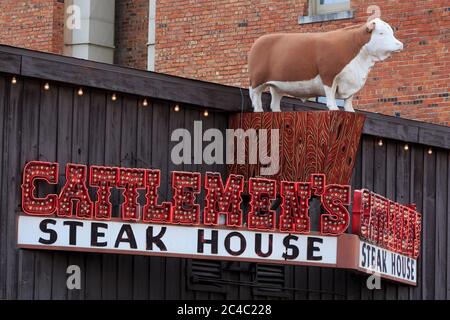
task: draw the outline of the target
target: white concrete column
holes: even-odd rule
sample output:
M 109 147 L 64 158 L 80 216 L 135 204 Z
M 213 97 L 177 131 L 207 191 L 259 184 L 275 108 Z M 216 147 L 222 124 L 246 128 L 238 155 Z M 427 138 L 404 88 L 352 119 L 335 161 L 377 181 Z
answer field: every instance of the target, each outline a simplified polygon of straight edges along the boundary
M 148 41 L 147 46 L 148 50 L 147 59 L 147 69 L 150 71 L 155 71 L 156 38 L 156 0 L 149 0 L 149 14 L 148 37 Z
M 64 48 L 64 54 L 79 58 L 108 63 L 113 63 L 114 53 L 114 34 L 115 12 L 115 0 L 65 0 L 65 10 L 66 20 L 64 38 L 65 45 Z M 80 23 L 78 28 L 68 28 L 67 23 L 68 15 L 73 14 L 79 10 L 80 18 Z M 75 10 L 68 10 L 70 6 L 75 6 Z

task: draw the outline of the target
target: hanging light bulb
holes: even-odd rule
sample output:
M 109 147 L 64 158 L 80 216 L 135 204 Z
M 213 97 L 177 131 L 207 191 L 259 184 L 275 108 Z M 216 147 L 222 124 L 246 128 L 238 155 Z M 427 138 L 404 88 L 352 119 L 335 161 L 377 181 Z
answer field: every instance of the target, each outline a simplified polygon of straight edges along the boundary
M 428 149 L 428 154 L 431 155 L 433 154 L 433 151 L 431 147 Z
M 143 106 L 146 107 L 148 106 L 148 102 L 146 98 L 145 97 L 142 103 Z
M 209 115 L 209 114 L 208 110 L 205 110 L 203 114 L 205 116 L 203 117 L 208 117 Z
M 16 84 L 17 82 L 17 80 L 15 76 L 13 76 L 11 80 L 12 85 L 13 84 Z
M 79 89 L 77 93 L 79 96 L 82 96 L 84 93 L 82 88 L 79 88 Z
M 180 111 L 180 107 L 177 103 L 174 108 L 175 113 L 176 112 Z
M 409 145 L 407 144 L 405 144 L 404 149 L 406 151 L 410 150 L 409 149 Z
M 47 81 L 44 85 L 44 90 L 49 90 L 50 88 L 50 86 L 48 82 Z
M 113 93 L 111 97 L 112 102 L 113 101 L 116 101 L 117 99 L 117 97 L 115 93 Z
M 378 146 L 381 146 L 379 147 L 383 146 L 383 141 L 381 138 L 378 142 Z

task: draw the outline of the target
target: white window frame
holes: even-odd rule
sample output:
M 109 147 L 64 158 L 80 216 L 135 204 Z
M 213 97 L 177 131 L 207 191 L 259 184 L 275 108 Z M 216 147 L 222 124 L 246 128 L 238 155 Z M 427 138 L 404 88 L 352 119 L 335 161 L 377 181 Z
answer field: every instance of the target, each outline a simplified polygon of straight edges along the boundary
M 338 12 L 345 11 L 350 9 L 350 0 L 349 0 L 345 2 L 333 4 L 320 4 L 320 0 L 310 0 L 310 15 L 320 15 Z

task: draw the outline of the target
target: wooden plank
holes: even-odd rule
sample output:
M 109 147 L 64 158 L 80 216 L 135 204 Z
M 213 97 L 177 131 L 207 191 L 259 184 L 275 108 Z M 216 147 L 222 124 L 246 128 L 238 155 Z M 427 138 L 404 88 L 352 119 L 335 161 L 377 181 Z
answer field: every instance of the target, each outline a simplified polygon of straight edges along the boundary
M 395 199 L 396 195 L 396 170 L 397 148 L 397 143 L 389 140 L 385 142 L 387 155 L 386 162 L 386 174 L 385 178 L 386 188 L 386 197 L 390 199 Z M 386 281 L 382 283 L 385 283 L 386 300 L 397 300 L 397 286 L 391 282 Z
M 73 131 L 72 127 L 73 123 L 73 103 L 74 89 L 70 87 L 60 86 L 59 88 L 57 114 L 58 118 L 57 125 L 57 160 L 60 164 L 60 169 L 58 181 L 57 190 L 61 190 L 61 189 L 65 183 L 65 172 L 64 167 L 66 163 L 71 161 L 72 157 L 72 137 Z M 67 299 L 68 292 L 66 283 L 67 277 L 66 271 L 68 266 L 68 255 L 65 253 L 54 254 L 53 265 L 52 299 L 60 300 Z
M 20 74 L 21 62 L 21 56 L 17 54 L 2 52 L 0 50 L 0 71 L 5 73 L 9 73 L 17 75 Z
M 154 102 L 152 108 L 153 108 L 152 131 L 152 165 L 161 170 L 161 185 L 159 191 L 160 199 L 167 199 L 167 187 L 169 182 L 168 175 L 168 170 L 167 155 L 163 152 L 159 152 L 160 148 L 166 144 L 169 139 L 168 135 L 169 125 L 169 110 L 170 106 L 166 103 Z M 159 257 L 151 257 L 150 262 L 150 290 L 149 295 L 150 299 L 164 299 L 165 295 L 165 258 Z
M 306 300 L 307 298 L 308 282 L 308 274 L 307 267 L 301 266 L 294 266 L 294 283 L 296 290 L 294 295 L 294 299 L 297 300 Z
M 334 280 L 333 284 L 334 288 L 334 293 L 333 299 L 337 300 L 341 300 L 345 299 L 346 295 L 346 270 L 339 269 L 335 269 L 337 270 L 334 270 Z
M 448 169 L 449 165 L 448 161 L 448 151 L 436 150 L 436 209 L 435 213 L 436 217 L 435 238 L 435 259 L 434 264 L 435 288 L 434 299 L 441 300 L 446 299 L 447 291 L 446 285 L 447 249 L 447 221 L 449 213 L 447 205 L 448 201 Z
M 147 106 L 142 106 L 142 101 L 138 101 L 137 132 L 137 167 L 152 168 L 151 161 L 152 148 L 151 144 L 152 140 L 152 113 L 153 115 L 152 101 L 148 101 L 149 105 Z M 133 282 L 133 299 L 142 300 L 148 299 L 149 295 L 149 281 L 150 263 L 151 257 L 137 256 L 134 258 L 133 275 L 134 273 Z M 141 206 L 143 207 L 145 201 L 145 197 L 141 195 L 140 200 Z
M 121 99 L 115 102 L 110 99 L 106 99 L 106 113 L 105 136 L 105 164 L 108 166 L 121 166 L 121 138 L 122 116 L 122 108 Z M 118 293 L 117 282 L 118 278 L 117 274 L 118 270 L 118 255 L 114 254 L 102 254 L 102 271 L 101 275 L 102 287 L 102 299 L 108 300 L 117 299 Z M 120 190 L 113 189 L 111 196 L 111 201 L 113 205 L 113 210 L 112 214 L 115 218 L 119 216 Z
M 381 140 L 382 141 L 382 145 L 379 144 L 380 140 L 379 137 L 378 139 L 374 138 L 374 161 L 373 184 L 373 190 L 374 192 L 383 196 L 386 196 L 386 166 L 387 150 L 386 141 Z M 385 281 L 381 280 L 381 290 L 374 290 L 373 296 L 374 300 L 381 300 L 385 299 Z
M 33 80 L 26 80 L 24 84 L 23 98 L 24 96 L 23 104 L 21 128 L 22 135 L 20 155 L 20 162 L 21 166 L 29 161 L 37 159 L 39 154 L 38 143 L 39 132 L 40 90 L 40 82 Z M 34 279 L 35 275 L 34 271 L 35 261 L 35 252 L 31 250 L 19 250 L 19 275 L 18 298 L 27 300 L 34 298 Z M 20 190 L 20 183 L 13 186 L 19 190 Z
M 423 146 L 417 145 L 412 148 L 412 152 L 411 177 L 410 194 L 411 194 L 410 198 L 412 203 L 416 204 L 418 212 L 423 213 L 423 194 L 424 172 L 424 151 Z M 410 287 L 410 299 L 418 300 L 422 298 L 422 283 L 423 273 L 422 268 L 423 250 L 423 246 L 421 246 L 420 254 L 418 259 L 417 268 L 417 272 L 418 276 L 417 281 L 417 287 Z M 422 240 L 423 243 L 423 237 Z
M 348 117 L 350 123 L 348 123 L 346 127 L 343 128 L 343 130 L 348 130 L 349 134 L 344 136 L 346 145 L 340 145 L 340 151 L 343 155 L 341 159 L 342 159 L 342 165 L 340 172 L 339 179 L 335 183 L 343 184 L 348 184 L 351 178 L 352 170 L 354 166 L 359 145 L 360 140 L 362 135 L 362 129 L 365 122 L 365 117 L 358 115 L 351 114 L 346 116 Z M 340 163 L 341 161 L 336 160 L 336 164 Z
M 38 141 L 39 160 L 44 161 L 56 161 L 57 157 L 56 153 L 57 145 L 57 131 L 58 127 L 57 123 L 58 117 L 58 87 L 53 86 L 47 91 L 41 86 L 39 122 L 39 136 Z M 35 286 L 34 299 L 51 299 L 53 271 L 52 268 L 54 252 L 37 251 L 35 254 Z M 45 184 L 38 187 L 38 194 L 41 198 L 50 193 L 57 193 L 56 186 Z
M 412 142 L 417 142 L 419 135 L 419 128 L 416 126 L 409 126 L 405 124 L 393 122 L 389 118 L 383 119 L 386 121 L 381 121 L 372 117 L 368 115 L 366 119 L 365 124 L 363 129 L 363 133 L 366 134 L 385 138 L 398 140 Z
M 23 81 L 19 79 L 16 85 L 6 86 L 9 91 L 9 96 L 5 103 L 5 111 L 3 149 L 5 156 L 5 160 L 2 164 L 3 179 L 2 180 L 2 194 L 6 194 L 2 201 L 1 205 L 2 219 L 2 235 L 4 235 L 5 246 L 6 266 L 5 271 L 2 276 L 5 294 L 6 299 L 18 299 L 18 258 L 18 251 L 16 247 L 16 237 L 15 233 L 16 227 L 16 218 L 20 210 L 17 206 L 20 201 L 20 192 L 19 187 L 21 179 L 21 171 L 20 154 L 22 110 L 23 85 Z
M 227 128 L 228 118 L 227 114 L 217 112 L 213 112 L 214 119 L 212 127 L 224 133 Z M 217 163 L 206 168 L 211 170 L 211 171 L 220 173 L 222 177 L 227 177 L 227 167 L 225 164 Z M 228 290 L 224 293 L 211 293 L 210 298 L 216 300 L 224 300 L 228 297 L 228 293 L 231 289 L 231 287 L 237 287 L 235 286 L 227 286 Z M 223 148 L 222 150 L 224 163 L 226 163 L 226 157 L 225 159 L 226 151 L 226 144 L 224 139 L 223 144 Z M 224 270 L 224 264 L 222 264 L 222 275 L 226 280 L 226 273 Z M 182 276 L 184 279 L 185 273 L 185 269 L 182 269 Z M 186 283 L 185 278 L 182 284 Z M 233 291 L 236 292 L 236 290 Z
M 421 126 L 419 129 L 418 143 L 419 143 L 431 146 L 437 146 L 443 148 L 450 149 L 450 135 L 448 131 L 449 127 L 435 126 L 429 128 Z
M 104 92 L 94 91 L 91 94 L 89 113 L 89 133 L 90 141 L 88 149 L 89 159 L 89 165 L 105 165 L 105 143 L 106 121 L 106 102 L 107 96 Z M 102 279 L 101 275 L 102 267 L 102 255 L 96 254 L 86 254 L 86 299 L 93 300 L 101 299 L 102 295 Z M 92 201 L 97 201 L 96 188 L 90 188 L 90 194 Z
M 325 157 L 328 147 L 327 142 L 329 138 L 330 113 L 326 112 L 311 113 L 308 113 L 307 126 L 307 134 L 306 139 L 307 141 L 306 154 L 307 152 L 306 169 L 307 178 L 311 174 L 319 172 L 323 172 L 325 165 Z
M 411 153 L 411 149 L 414 147 L 410 145 L 408 150 L 406 150 L 400 146 L 401 147 L 397 147 L 397 155 L 396 159 L 397 163 L 396 178 L 396 196 L 395 200 L 399 203 L 404 204 L 410 204 L 409 191 L 409 187 L 411 183 L 410 179 Z M 400 300 L 405 300 L 409 299 L 409 288 L 404 285 L 399 285 L 397 290 L 398 294 L 397 299 Z
M 171 158 L 171 152 L 173 147 L 180 142 L 171 142 L 171 134 L 177 129 L 181 129 L 185 127 L 185 113 L 192 112 L 194 110 L 185 110 L 184 106 L 178 112 L 173 109 L 175 108 L 170 108 L 169 115 L 169 126 L 167 134 L 169 142 L 164 145 L 167 149 L 165 151 L 161 150 L 158 152 L 164 152 L 167 156 L 168 170 L 169 172 L 176 171 L 182 171 L 187 167 L 183 164 L 175 164 Z M 182 288 L 180 287 L 185 285 L 185 283 L 181 283 L 181 262 L 180 258 L 167 257 L 166 260 L 165 270 L 166 274 L 165 282 L 166 294 L 165 298 L 173 300 L 180 299 Z M 193 146 L 190 144 L 194 142 L 194 135 L 193 130 L 190 130 L 191 136 L 185 135 L 183 142 L 184 148 L 193 150 Z M 167 184 L 167 199 L 171 199 L 173 192 L 170 186 L 172 184 Z
M 4 176 L 3 175 L 3 165 L 6 161 L 6 156 L 3 151 L 5 134 L 4 131 L 4 126 L 7 118 L 6 107 L 7 100 L 10 94 L 9 86 L 6 88 L 6 80 L 4 76 L 0 74 L 0 151 L 0 181 L 3 181 Z M 6 263 L 7 259 L 6 238 L 7 213 L 2 210 L 0 213 L 0 299 L 6 299 Z M 3 203 L 6 197 L 2 189 L 2 185 L 0 182 L 0 203 Z
M 422 240 L 423 245 L 422 250 L 422 290 L 423 299 L 435 299 L 435 258 L 436 242 L 435 244 L 436 225 L 436 153 L 431 154 L 433 155 L 424 154 L 424 173 L 423 206 L 422 219 L 423 223 Z
M 89 135 L 90 97 L 90 91 L 85 89 L 83 96 L 74 95 L 73 117 L 72 132 L 72 145 L 71 160 L 74 163 L 87 164 L 89 159 L 89 149 L 90 139 Z M 68 264 L 79 266 L 81 271 L 81 290 L 68 290 L 68 299 L 73 300 L 83 300 L 86 296 L 86 277 L 85 254 L 77 252 L 69 252 L 68 255 L 69 260 Z
M 27 55 L 22 57 L 22 75 L 30 77 L 39 78 L 108 90 L 174 101 L 182 103 L 193 103 L 223 110 L 236 111 L 241 108 L 242 98 L 246 110 L 249 110 L 250 104 L 248 97 L 248 90 L 243 90 L 243 96 L 236 88 L 220 85 L 211 85 L 210 83 L 179 78 L 174 76 L 164 75 L 134 69 L 122 68 L 117 66 L 101 64 L 75 59 L 50 56 L 38 54 L 31 56 Z
M 450 298 L 450 250 L 447 250 L 447 258 L 446 256 L 447 262 L 447 282 L 446 280 L 447 295 L 446 299 L 449 300 Z M 447 209 L 446 213 L 450 212 L 450 170 L 448 170 L 447 183 Z M 447 231 L 448 230 L 450 230 L 450 219 L 447 213 Z M 450 166 L 450 153 L 447 149 L 447 162 Z M 447 243 L 450 243 L 450 232 L 447 232 Z
M 307 127 L 307 113 L 300 113 L 300 115 L 296 117 L 294 134 L 295 134 L 294 162 L 295 164 L 294 168 L 295 172 L 294 173 L 295 181 L 308 181 L 309 178 L 305 169 L 306 167 L 306 155 L 307 141 L 306 137 Z
M 137 127 L 136 127 L 138 111 L 138 103 L 136 98 L 128 96 L 123 97 L 117 100 L 123 100 L 122 111 L 122 122 L 120 156 L 121 162 L 121 167 L 127 167 L 131 168 L 136 167 L 137 145 Z M 119 255 L 118 260 L 118 268 L 117 272 L 119 275 L 117 285 L 118 299 L 131 299 L 133 296 L 133 282 L 134 276 L 140 276 L 133 274 L 134 258 L 133 256 L 125 255 Z

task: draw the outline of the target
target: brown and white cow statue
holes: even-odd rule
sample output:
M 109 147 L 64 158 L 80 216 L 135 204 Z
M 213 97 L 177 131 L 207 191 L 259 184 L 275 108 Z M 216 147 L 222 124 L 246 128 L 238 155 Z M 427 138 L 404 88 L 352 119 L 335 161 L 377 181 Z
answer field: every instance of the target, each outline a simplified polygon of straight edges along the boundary
M 313 97 L 326 96 L 327 107 L 331 110 L 338 110 L 336 99 L 345 99 L 344 110 L 354 112 L 352 101 L 353 96 L 364 87 L 369 72 L 375 63 L 386 59 L 394 52 L 403 50 L 403 44 L 394 37 L 393 29 L 385 22 L 377 18 L 365 24 L 323 33 L 286 33 L 265 35 L 256 40 L 249 54 L 250 94 L 254 111 L 263 112 L 261 96 L 265 88 L 270 87 L 271 97 L 271 111 L 280 111 L 280 102 L 283 96 L 287 95 L 303 99 Z

